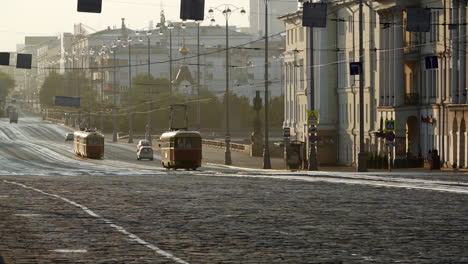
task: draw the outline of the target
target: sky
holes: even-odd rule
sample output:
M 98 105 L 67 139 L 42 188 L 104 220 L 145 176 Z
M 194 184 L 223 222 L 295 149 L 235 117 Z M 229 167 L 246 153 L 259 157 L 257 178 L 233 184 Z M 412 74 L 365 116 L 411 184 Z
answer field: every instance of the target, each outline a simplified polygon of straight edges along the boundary
M 175 21 L 179 21 L 180 4 L 180 0 L 103 0 L 102 14 L 80 13 L 77 12 L 77 0 L 2 0 L 2 16 L 0 16 L 0 52 L 8 52 L 16 50 L 16 44 L 24 43 L 24 36 L 42 36 L 59 35 L 63 32 L 68 32 L 73 33 L 73 25 L 81 22 L 85 25 L 98 31 L 113 26 L 120 27 L 121 22 L 121 18 L 125 18 L 126 25 L 133 29 L 142 29 L 148 27 L 150 20 L 159 21 L 161 6 L 163 6 L 167 20 Z M 244 8 L 248 11 L 249 0 L 205 0 L 205 10 L 227 3 Z M 230 23 L 240 26 L 248 26 L 248 16 L 233 15 Z M 221 21 L 221 17 L 215 17 L 216 21 Z

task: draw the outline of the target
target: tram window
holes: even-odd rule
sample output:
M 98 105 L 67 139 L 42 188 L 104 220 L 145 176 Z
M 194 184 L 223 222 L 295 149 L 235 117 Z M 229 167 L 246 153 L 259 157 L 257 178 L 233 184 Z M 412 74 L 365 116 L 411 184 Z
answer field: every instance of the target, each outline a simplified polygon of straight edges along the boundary
M 199 138 L 186 138 L 182 137 L 180 138 L 176 138 L 176 141 L 175 148 L 184 149 L 196 148 L 200 148 L 200 144 L 201 142 Z
M 88 141 L 87 144 L 92 145 L 102 145 L 103 143 L 103 138 L 97 137 L 91 137 L 86 141 Z

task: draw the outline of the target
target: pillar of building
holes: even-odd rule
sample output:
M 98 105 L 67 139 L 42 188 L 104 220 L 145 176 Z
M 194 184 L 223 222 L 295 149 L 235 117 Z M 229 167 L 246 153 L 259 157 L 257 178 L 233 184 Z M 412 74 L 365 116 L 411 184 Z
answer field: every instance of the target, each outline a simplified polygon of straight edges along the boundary
M 388 80 L 387 91 L 389 100 L 388 103 L 389 106 L 395 106 L 394 96 L 395 78 L 395 67 L 396 63 L 395 50 L 395 26 L 391 26 L 393 27 L 388 28 L 388 37 L 389 35 L 388 42 L 388 56 L 389 60 L 388 62 L 389 68 L 388 72 L 389 76 Z M 394 18 L 392 14 L 391 19 L 392 17 L 392 22 L 394 22 Z
M 404 53 L 403 48 L 403 28 L 394 26 L 394 43 L 394 48 L 395 52 L 394 53 L 395 59 L 394 72 L 394 76 L 395 82 L 393 96 L 394 94 L 394 102 L 395 106 L 400 106 L 404 104 L 404 93 L 405 87 L 404 80 L 405 80 L 404 75 L 404 64 L 403 57 Z M 394 14 L 394 25 L 403 25 L 403 12 L 400 10 L 396 10 Z
M 464 132 L 464 137 L 465 139 L 464 146 L 463 146 L 465 150 L 464 157 L 464 168 L 468 168 L 468 152 L 467 154 L 468 150 L 468 132 Z
M 457 165 L 457 169 L 460 165 L 461 155 L 461 149 L 460 142 L 461 144 L 460 135 L 461 134 L 458 130 L 456 133 L 455 131 L 456 139 L 456 152 L 455 161 Z
M 379 106 L 384 106 L 385 104 L 385 88 L 386 76 L 385 71 L 386 73 L 386 68 L 385 61 L 386 55 L 385 48 L 386 50 L 385 43 L 385 29 L 382 29 L 380 33 L 380 40 L 381 50 L 378 57 L 379 63 L 379 71 L 380 75 L 379 82 L 379 97 L 380 95 L 379 102 Z

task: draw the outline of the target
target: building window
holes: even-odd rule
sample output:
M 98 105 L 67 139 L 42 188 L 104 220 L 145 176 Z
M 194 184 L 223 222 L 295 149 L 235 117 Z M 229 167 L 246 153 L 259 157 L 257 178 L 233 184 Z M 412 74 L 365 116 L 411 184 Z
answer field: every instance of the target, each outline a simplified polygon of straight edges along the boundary
M 345 53 L 343 52 L 339 52 L 338 55 L 338 60 L 339 64 L 338 71 L 338 88 L 342 88 L 341 89 L 345 88 L 345 86 L 347 82 L 347 75 L 346 68 L 347 70 L 346 63 L 347 65 L 346 60 Z
M 342 18 L 338 18 L 338 22 L 337 20 L 338 26 L 338 31 L 339 35 L 344 35 L 345 33 L 345 22 L 341 20 L 345 20 Z
M 348 31 L 349 33 L 353 33 L 354 31 L 354 25 L 353 16 L 349 16 L 348 18 L 349 28 L 348 26 Z
M 299 86 L 301 89 L 302 91 L 305 87 L 304 72 L 304 61 L 305 60 L 301 59 L 299 61 L 299 76 L 300 74 L 299 79 L 300 83 Z

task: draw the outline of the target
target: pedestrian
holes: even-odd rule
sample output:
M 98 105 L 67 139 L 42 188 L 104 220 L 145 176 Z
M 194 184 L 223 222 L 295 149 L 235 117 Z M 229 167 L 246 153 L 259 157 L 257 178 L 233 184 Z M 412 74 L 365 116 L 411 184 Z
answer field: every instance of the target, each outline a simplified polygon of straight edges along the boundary
M 427 158 L 429 165 L 430 169 L 432 169 L 432 151 L 433 150 L 429 149 Z
M 440 168 L 440 158 L 438 154 L 438 152 L 435 148 L 432 152 L 432 157 L 431 155 L 432 163 L 431 170 L 440 170 L 441 166 Z

